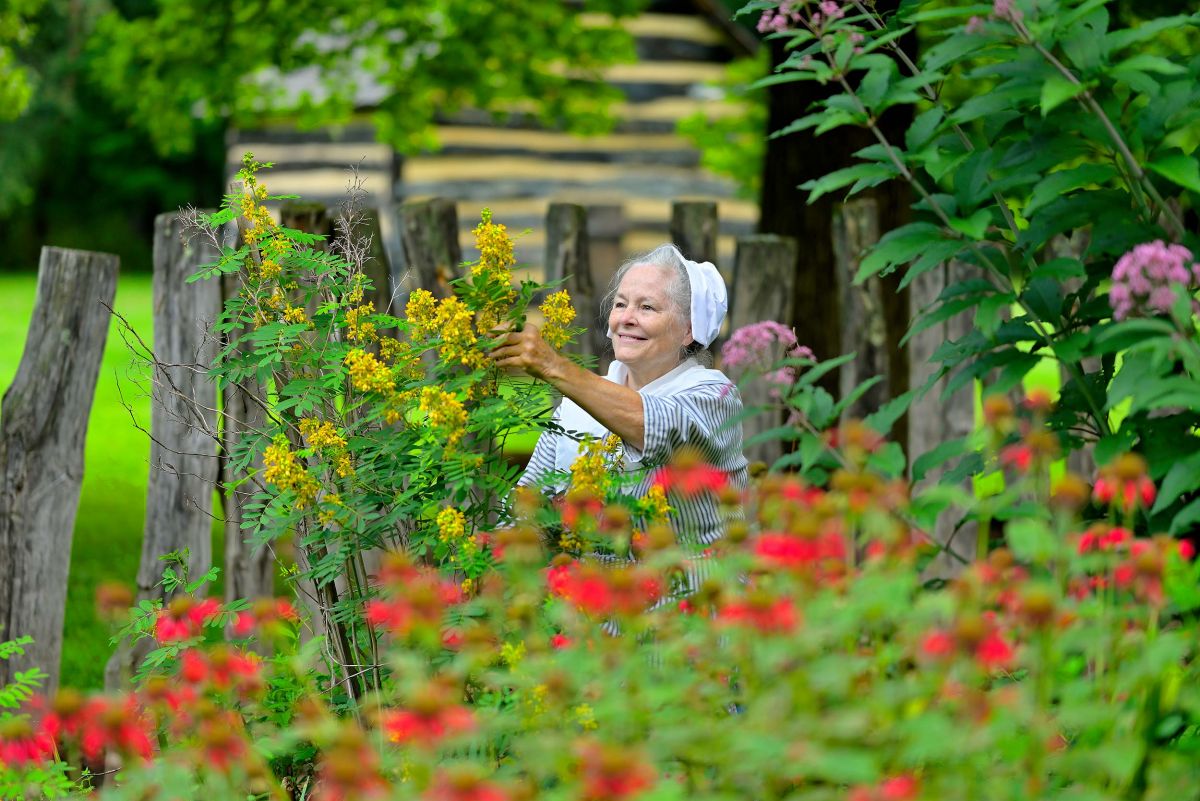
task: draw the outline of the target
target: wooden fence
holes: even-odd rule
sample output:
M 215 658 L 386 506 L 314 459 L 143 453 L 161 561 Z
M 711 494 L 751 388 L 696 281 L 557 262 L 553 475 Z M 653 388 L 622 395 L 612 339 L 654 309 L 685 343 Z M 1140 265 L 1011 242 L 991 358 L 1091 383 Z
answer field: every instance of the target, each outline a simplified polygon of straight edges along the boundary
M 23 665 L 38 664 L 50 671 L 56 682 L 70 540 L 82 472 L 83 438 L 109 315 L 97 299 L 111 304 L 117 271 L 116 258 L 47 248 L 42 258 L 38 302 L 18 377 L 5 397 L 0 428 L 0 619 L 6 638 L 32 632 L 40 642 L 25 661 L 0 662 L 0 681 Z M 197 238 L 188 247 L 179 242 L 180 215 L 167 213 L 156 220 L 154 251 L 154 378 L 151 461 L 142 556 L 137 581 L 140 598 L 161 597 L 159 555 L 188 549 L 193 575 L 211 565 L 212 486 L 218 478 L 229 484 L 239 481 L 226 458 L 243 431 L 259 426 L 264 410 L 262 387 L 228 387 L 219 400 L 205 371 L 220 343 L 210 330 L 224 299 L 237 292 L 236 277 L 188 284 L 185 279 L 215 254 Z M 373 249 L 367 270 L 377 285 L 376 309 L 401 314 L 410 291 L 422 286 L 444 297 L 463 260 L 454 203 L 435 199 L 404 204 L 397 212 L 407 270 L 396 276 L 380 246 Z M 843 308 L 842 350 L 859 354 L 843 372 L 844 387 L 891 370 L 879 320 L 882 290 L 878 283 L 852 284 L 861 252 L 878 237 L 877 213 L 870 199 L 845 204 L 830 231 L 838 250 L 839 276 L 828 297 Z M 739 236 L 734 261 L 722 271 L 731 291 L 727 330 L 763 320 L 792 321 L 797 261 L 803 262 L 802 244 L 783 236 Z M 546 215 L 545 279 L 563 279 L 588 330 L 578 350 L 603 362 L 607 342 L 597 310 L 616 263 L 593 263 L 586 207 L 555 202 Z M 228 598 L 271 595 L 274 571 L 270 555 L 248 548 L 241 527 L 246 492 L 224 499 L 225 542 L 224 571 Z M 675 241 L 691 259 L 714 261 L 719 224 L 716 203 L 675 203 L 664 241 Z M 923 453 L 967 424 L 971 399 L 966 391 L 949 403 L 932 401 L 920 413 L 924 423 L 912 426 L 909 453 Z M 331 217 L 325 206 L 297 205 L 280 209 L 286 225 L 331 234 Z M 923 371 L 929 354 L 951 332 L 943 324 L 913 337 L 914 363 Z M 917 309 L 932 301 L 947 279 L 934 271 L 912 298 Z M 122 651 L 108 665 L 107 680 L 120 684 L 139 655 Z M 780 443 L 760 443 L 749 449 L 748 457 L 770 463 L 780 452 Z M 743 425 L 746 438 L 783 422 L 762 414 Z M 766 402 L 760 382 L 742 389 L 746 405 Z M 865 414 L 887 398 L 878 394 L 865 396 L 851 413 Z M 368 212 L 365 227 L 379 244 L 379 215 Z

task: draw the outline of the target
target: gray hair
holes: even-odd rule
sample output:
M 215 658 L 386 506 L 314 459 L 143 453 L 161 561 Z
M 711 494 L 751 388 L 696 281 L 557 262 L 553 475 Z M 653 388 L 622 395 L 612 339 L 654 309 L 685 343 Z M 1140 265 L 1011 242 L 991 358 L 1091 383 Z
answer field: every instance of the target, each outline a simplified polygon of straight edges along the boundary
M 602 322 L 606 327 L 615 302 L 615 297 L 626 274 L 635 266 L 645 265 L 665 268 L 671 271 L 672 277 L 667 290 L 669 300 L 682 326 L 687 327 L 691 321 L 691 284 L 681 252 L 674 244 L 664 243 L 643 254 L 627 259 L 615 272 L 601 303 Z M 680 349 L 680 363 L 690 358 L 697 360 L 703 367 L 713 367 L 713 355 L 707 347 L 696 340 Z

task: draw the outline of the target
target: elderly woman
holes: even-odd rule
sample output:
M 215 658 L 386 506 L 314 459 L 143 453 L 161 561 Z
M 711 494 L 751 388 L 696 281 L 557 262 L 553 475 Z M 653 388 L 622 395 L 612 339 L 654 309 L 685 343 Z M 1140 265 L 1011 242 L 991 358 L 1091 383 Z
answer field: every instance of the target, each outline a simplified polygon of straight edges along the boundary
M 742 409 L 739 393 L 724 373 L 705 367 L 712 362 L 707 348 L 717 336 L 728 306 L 725 282 L 712 264 L 688 261 L 674 245 L 664 245 L 619 267 L 604 302 L 615 359 L 604 377 L 579 367 L 544 343 L 537 326 L 529 325 L 520 332 L 510 333 L 492 355 L 500 366 L 518 368 L 553 385 L 564 397 L 553 419 L 563 431 L 602 439 L 612 432 L 623 441 L 624 470 L 632 471 L 667 464 L 676 449 L 690 444 L 711 464 L 725 472 L 731 485 L 744 488 L 747 480 L 747 461 L 742 452 L 741 425 L 733 421 Z M 579 441 L 553 429 L 542 434 L 519 485 L 542 483 L 551 473 L 568 471 L 579 454 Z M 722 535 L 722 524 L 713 498 L 701 498 L 679 503 L 671 521 L 676 532 L 692 542 L 709 543 Z M 632 493 L 644 494 L 651 480 L 648 470 Z

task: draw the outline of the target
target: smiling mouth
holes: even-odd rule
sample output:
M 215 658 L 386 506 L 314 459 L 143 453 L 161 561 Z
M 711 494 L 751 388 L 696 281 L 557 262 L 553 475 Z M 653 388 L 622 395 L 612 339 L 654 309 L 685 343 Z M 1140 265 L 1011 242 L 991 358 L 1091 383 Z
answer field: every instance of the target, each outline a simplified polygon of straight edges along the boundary
M 618 335 L 621 339 L 635 341 L 645 341 L 646 338 L 634 336 L 629 334 L 619 333 Z

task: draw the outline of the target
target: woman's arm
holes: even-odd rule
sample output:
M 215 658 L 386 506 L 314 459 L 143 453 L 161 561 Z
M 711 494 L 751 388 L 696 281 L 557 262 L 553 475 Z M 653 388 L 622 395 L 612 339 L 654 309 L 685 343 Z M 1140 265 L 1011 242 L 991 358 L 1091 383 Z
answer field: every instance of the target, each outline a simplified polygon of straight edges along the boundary
M 502 344 L 491 352 L 498 366 L 519 369 L 550 384 L 633 448 L 641 450 L 645 443 L 645 422 L 643 400 L 638 392 L 610 381 L 575 364 L 555 351 L 542 338 L 536 325 L 527 324 L 521 332 L 509 332 Z

